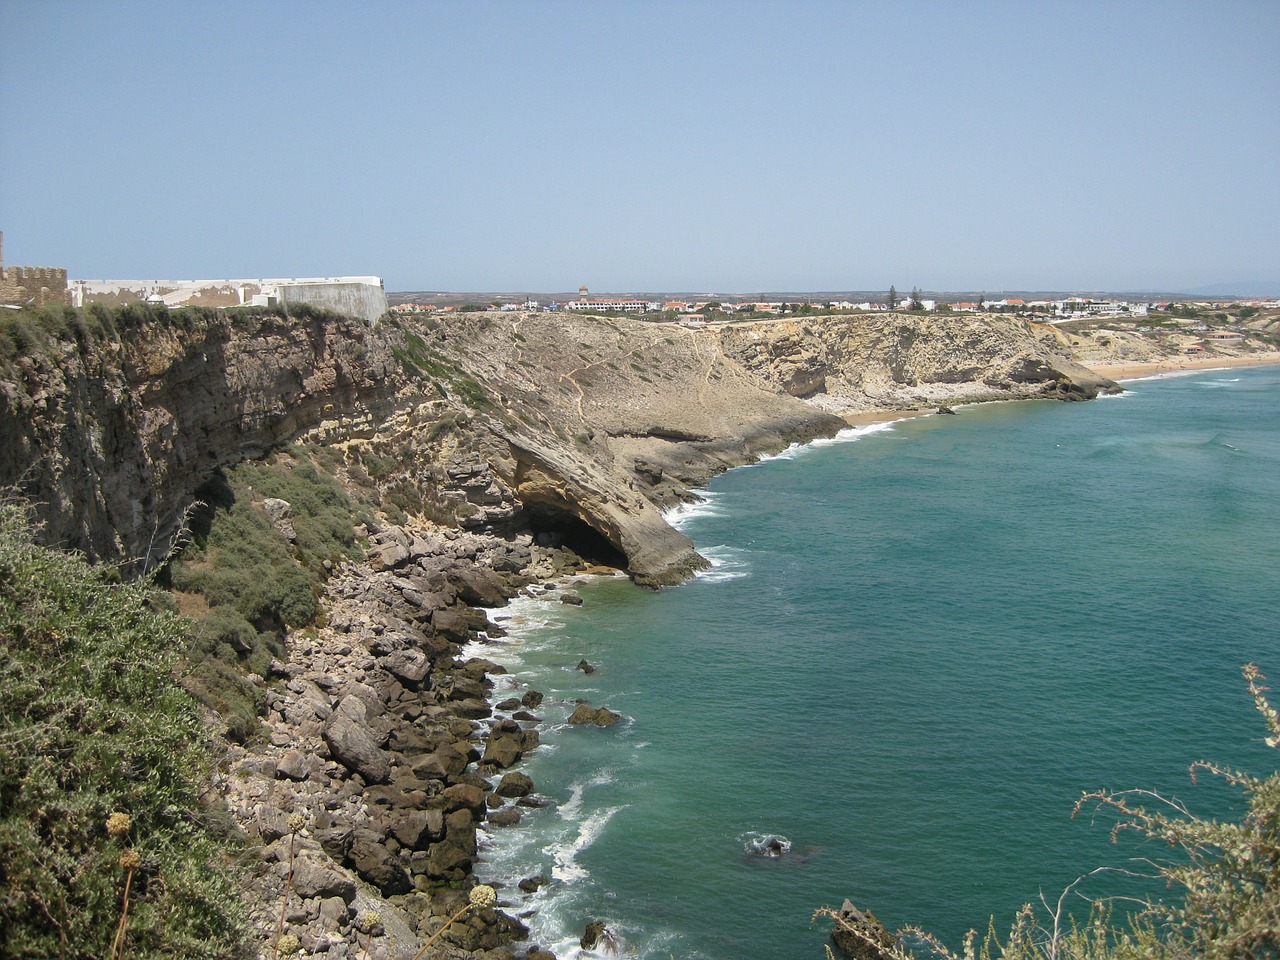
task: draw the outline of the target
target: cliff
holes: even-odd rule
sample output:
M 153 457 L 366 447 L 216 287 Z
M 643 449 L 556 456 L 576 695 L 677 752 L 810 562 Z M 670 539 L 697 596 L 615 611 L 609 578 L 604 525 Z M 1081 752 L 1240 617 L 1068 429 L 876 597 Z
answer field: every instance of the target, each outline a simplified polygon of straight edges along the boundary
M 690 487 L 729 467 L 842 428 L 841 414 L 862 410 L 918 408 L 953 402 L 1033 397 L 1086 398 L 1113 386 L 1069 360 L 1059 343 L 1025 323 L 1002 318 L 830 317 L 693 328 L 568 314 L 463 314 L 418 325 L 372 327 L 318 310 L 167 311 L 136 306 L 116 312 L 58 314 L 56 335 L 36 349 L 14 350 L 0 362 L 0 484 L 17 487 L 36 503 L 47 541 L 101 559 L 152 566 L 164 557 L 198 489 L 216 471 L 291 442 L 308 441 L 342 450 L 344 468 L 370 458 L 396 465 L 373 486 L 396 492 L 408 511 L 473 531 L 511 533 L 522 529 L 576 543 L 603 559 L 624 563 L 636 580 L 652 586 L 678 582 L 703 565 L 690 543 L 663 520 L 660 509 L 692 495 Z

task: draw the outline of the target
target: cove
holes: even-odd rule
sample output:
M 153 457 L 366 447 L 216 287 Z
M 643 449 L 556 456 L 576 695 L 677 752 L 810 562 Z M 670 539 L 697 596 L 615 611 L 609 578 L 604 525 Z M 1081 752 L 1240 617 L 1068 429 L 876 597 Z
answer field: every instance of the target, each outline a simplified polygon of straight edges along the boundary
M 522 600 L 496 614 L 511 636 L 480 650 L 509 669 L 507 687 L 543 691 L 544 744 L 523 767 L 550 803 L 488 838 L 477 873 L 500 884 L 512 907 L 532 909 L 535 941 L 571 957 L 585 923 L 603 919 L 639 956 L 820 958 L 827 927 L 809 923 L 813 908 L 851 898 L 893 927 L 915 922 L 956 947 L 967 928 L 1006 927 L 1020 904 L 1057 894 L 1085 871 L 1153 851 L 1107 841 L 1110 823 L 1070 817 L 1082 790 L 1142 786 L 1174 794 L 1201 811 L 1231 814 L 1231 794 L 1211 781 L 1192 786 L 1186 767 L 1201 757 L 1265 774 L 1275 767 L 1238 671 L 1247 660 L 1280 675 L 1274 594 L 1280 566 L 1280 369 L 1262 368 L 1135 382 L 1125 395 L 1085 404 L 1031 402 L 963 408 L 959 416 L 922 418 L 810 446 L 719 476 L 679 524 L 716 568 L 682 587 L 651 593 L 618 578 L 586 583 L 580 610 L 549 600 Z M 607 731 L 564 723 L 580 697 L 622 713 L 626 720 Z M 791 850 L 776 859 L 751 854 L 750 847 L 768 834 L 786 838 Z M 1129 890 L 1104 876 L 1087 888 L 1093 896 Z M 541 874 L 552 882 L 524 897 L 514 883 Z M 589 676 L 573 668 L 583 658 L 598 668 Z

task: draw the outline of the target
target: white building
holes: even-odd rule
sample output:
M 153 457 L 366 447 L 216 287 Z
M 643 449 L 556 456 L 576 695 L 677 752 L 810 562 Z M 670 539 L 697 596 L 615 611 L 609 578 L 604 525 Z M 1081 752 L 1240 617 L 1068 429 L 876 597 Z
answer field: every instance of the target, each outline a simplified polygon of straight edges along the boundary
M 75 280 L 68 285 L 73 306 L 97 303 L 112 305 L 145 302 L 174 307 L 193 305 L 219 307 L 250 306 L 270 306 L 287 303 L 306 303 L 363 319 L 371 325 L 389 309 L 382 279 L 375 276 L 357 277 L 192 280 Z

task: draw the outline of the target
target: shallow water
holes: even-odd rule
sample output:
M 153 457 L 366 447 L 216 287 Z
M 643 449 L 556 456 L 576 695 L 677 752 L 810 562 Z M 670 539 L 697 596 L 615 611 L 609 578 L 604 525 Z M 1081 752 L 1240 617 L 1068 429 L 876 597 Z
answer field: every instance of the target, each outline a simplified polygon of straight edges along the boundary
M 583 586 L 584 608 L 527 600 L 499 613 L 512 637 L 483 651 L 513 670 L 505 684 L 544 691 L 543 745 L 523 767 L 553 803 L 485 843 L 480 876 L 512 886 L 503 895 L 519 909 L 536 908 L 535 938 L 569 957 L 586 922 L 603 918 L 640 957 L 820 959 L 827 929 L 809 921 L 813 909 L 851 898 L 893 926 L 916 922 L 956 946 L 967 928 L 1005 927 L 1021 903 L 1057 894 L 1081 873 L 1152 850 L 1108 843 L 1108 823 L 1070 816 L 1082 790 L 1142 786 L 1165 790 L 1209 812 L 1230 813 L 1232 796 L 1211 782 L 1192 787 L 1186 767 L 1202 756 L 1265 773 L 1276 767 L 1238 673 L 1248 659 L 1280 678 L 1276 588 L 1280 571 L 1280 367 L 1136 382 L 1124 396 L 1083 404 L 1032 402 L 963 408 L 956 417 L 929 417 L 854 431 L 724 475 L 677 522 L 716 566 L 687 585 L 652 594 L 617 578 Z M 618 710 L 626 720 L 608 731 L 564 725 L 577 697 Z M 555 881 L 534 897 L 519 896 L 514 882 L 540 873 Z M 791 845 L 777 858 L 750 852 L 766 834 Z M 1097 895 L 1130 890 L 1103 876 L 1084 888 Z M 573 668 L 583 658 L 599 668 L 590 677 Z

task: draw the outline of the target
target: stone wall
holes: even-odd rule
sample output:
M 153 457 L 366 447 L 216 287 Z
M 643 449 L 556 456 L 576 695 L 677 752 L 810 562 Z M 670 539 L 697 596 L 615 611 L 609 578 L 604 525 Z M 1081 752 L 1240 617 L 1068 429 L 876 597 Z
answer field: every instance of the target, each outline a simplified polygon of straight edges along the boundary
M 41 305 L 49 303 L 64 304 L 69 303 L 68 292 L 67 269 L 58 267 L 11 266 L 3 269 L 0 279 L 0 303 L 14 305 L 34 304 Z

